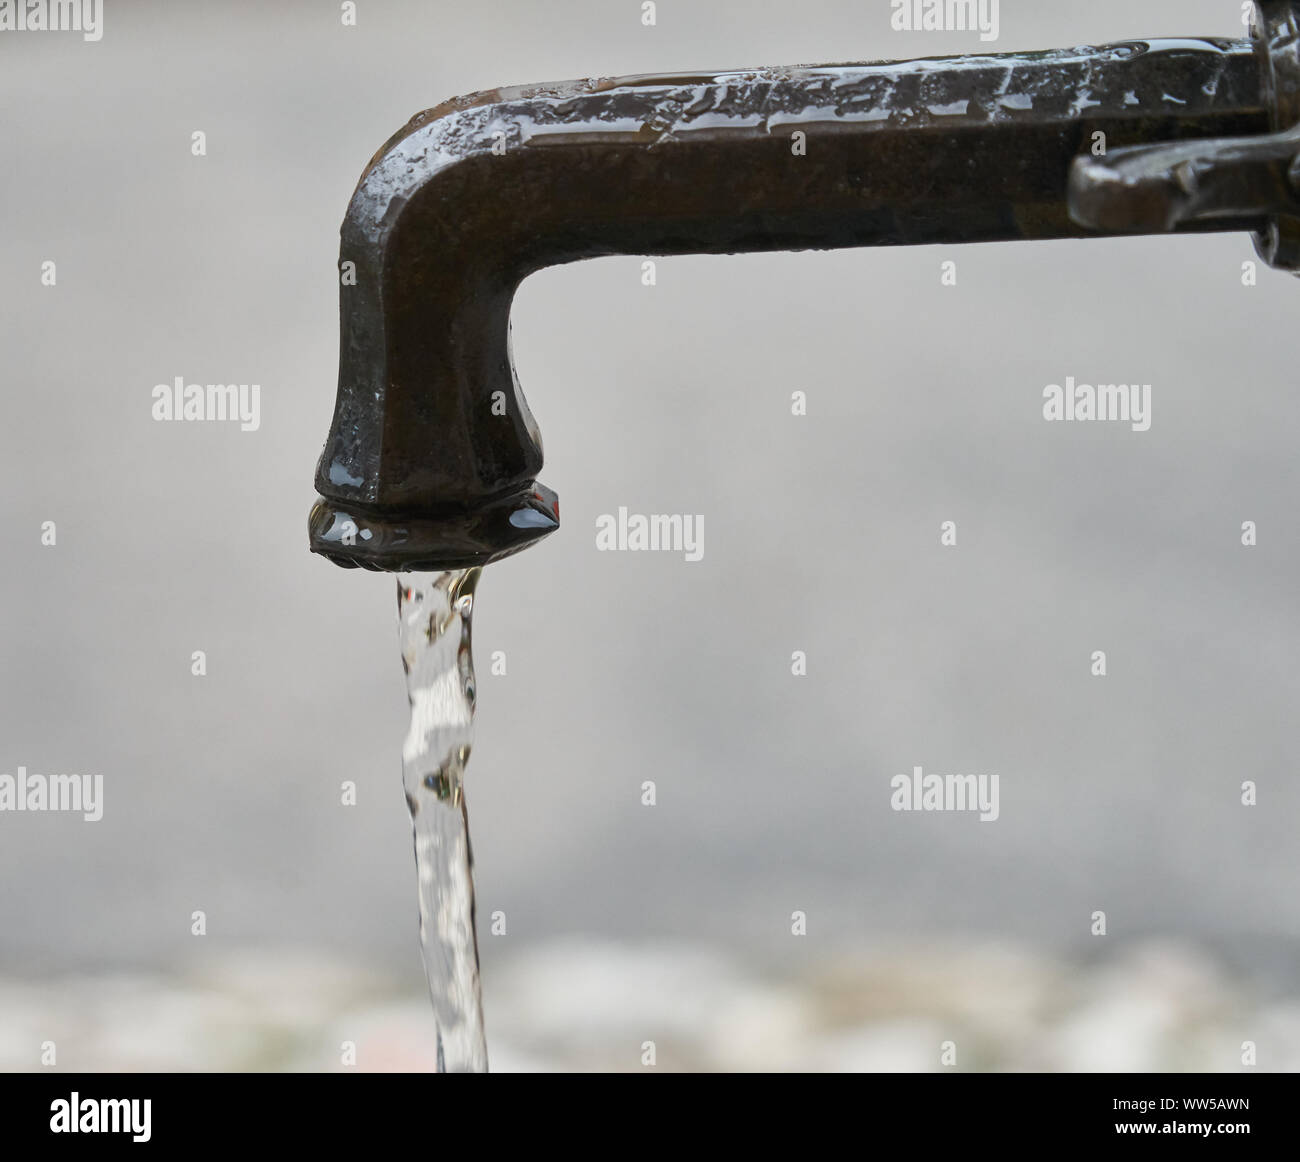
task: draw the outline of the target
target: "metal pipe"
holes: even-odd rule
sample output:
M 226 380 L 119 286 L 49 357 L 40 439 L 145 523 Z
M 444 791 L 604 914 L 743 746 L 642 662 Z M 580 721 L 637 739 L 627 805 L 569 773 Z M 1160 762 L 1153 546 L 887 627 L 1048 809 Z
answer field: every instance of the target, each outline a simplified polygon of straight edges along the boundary
M 716 253 L 1081 237 L 1099 232 L 1070 218 L 1070 164 L 1103 142 L 1105 149 L 1265 133 L 1271 126 L 1261 58 L 1251 40 L 1157 40 L 1044 52 L 685 76 L 602 79 L 482 92 L 419 114 L 381 149 L 361 177 L 342 227 L 341 262 L 355 264 L 355 283 L 342 285 L 340 373 L 335 419 L 315 476 L 320 497 L 310 517 L 311 548 L 341 565 L 388 570 L 477 566 L 518 551 L 558 527 L 558 501 L 536 478 L 543 462 L 540 436 L 515 376 L 509 347 L 509 311 L 518 283 L 542 267 L 605 255 Z M 1174 224 L 1188 230 L 1256 230 L 1264 217 L 1245 212 Z

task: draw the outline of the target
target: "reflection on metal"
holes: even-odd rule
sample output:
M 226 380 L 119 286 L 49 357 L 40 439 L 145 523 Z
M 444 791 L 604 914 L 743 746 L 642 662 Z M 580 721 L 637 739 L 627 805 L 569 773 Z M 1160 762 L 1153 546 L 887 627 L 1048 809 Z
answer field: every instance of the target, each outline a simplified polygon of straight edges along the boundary
M 1082 157 L 1075 161 L 1070 187 L 1070 211 L 1075 220 L 1093 229 L 1107 231 L 1161 231 L 1253 216 L 1263 219 L 1256 235 L 1256 249 L 1270 264 L 1293 272 L 1300 270 L 1300 197 L 1296 181 L 1300 173 L 1300 5 L 1291 0 L 1264 0 L 1257 7 L 1253 34 L 1260 65 L 1262 91 L 1272 133 L 1255 136 L 1231 136 L 1187 143 L 1146 145 L 1113 150 L 1103 157 Z
M 1101 47 L 886 63 L 590 80 L 482 92 L 419 114 L 380 150 L 361 177 L 342 227 L 342 282 L 340 370 L 336 414 L 315 478 L 320 497 L 310 517 L 311 548 L 343 566 L 388 570 L 444 570 L 484 564 L 526 548 L 559 526 L 558 500 L 536 477 L 542 466 L 541 438 L 513 371 L 509 337 L 510 304 L 522 278 L 548 265 L 611 254 L 670 255 L 1079 237 L 1140 231 L 1257 230 L 1270 261 L 1293 266 L 1300 234 L 1291 177 L 1300 100 L 1296 5 L 1268 2 L 1250 39 L 1140 41 Z

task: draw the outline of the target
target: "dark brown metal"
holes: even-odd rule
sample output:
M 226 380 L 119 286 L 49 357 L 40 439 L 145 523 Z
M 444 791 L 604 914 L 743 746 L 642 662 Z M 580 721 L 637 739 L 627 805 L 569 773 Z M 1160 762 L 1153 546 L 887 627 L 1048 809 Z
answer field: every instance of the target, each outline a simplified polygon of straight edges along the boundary
M 1280 134 L 1300 125 L 1300 4 L 1293 0 L 1256 0 L 1252 33 L 1261 53 L 1265 79 L 1265 102 L 1270 112 L 1271 128 Z M 1293 272 L 1300 271 L 1300 204 L 1293 200 L 1290 208 L 1275 214 L 1257 234 L 1255 241 L 1257 251 L 1270 265 Z
M 1169 231 L 1226 217 L 1236 220 L 1251 213 L 1270 221 L 1256 236 L 1260 250 L 1274 266 L 1281 264 L 1292 215 L 1300 211 L 1293 174 L 1300 148 L 1299 127 L 1278 134 L 1127 148 L 1104 158 L 1081 158 L 1075 161 L 1070 194 L 1070 209 L 1075 220 L 1096 230 L 1155 232 Z
M 1095 230 L 1148 232 L 1176 229 L 1254 214 L 1262 220 L 1255 237 L 1256 250 L 1270 265 L 1293 271 L 1300 270 L 1300 194 L 1296 180 L 1300 150 L 1300 4 L 1294 0 L 1262 0 L 1256 7 L 1253 34 L 1261 74 L 1262 92 L 1272 134 L 1136 146 L 1109 151 L 1103 156 L 1082 156 L 1074 162 L 1069 193 L 1071 217 Z
M 363 174 L 343 223 L 341 260 L 355 264 L 356 284 L 342 286 L 340 378 L 334 423 L 316 474 L 319 499 L 310 519 L 311 547 L 339 564 L 389 570 L 454 568 L 486 563 L 527 547 L 559 525 L 555 496 L 535 481 L 542 464 L 541 439 L 514 374 L 509 347 L 509 307 L 520 280 L 544 266 L 611 254 L 667 255 L 1079 237 L 1097 232 L 1071 219 L 1066 191 L 1071 165 L 1102 132 L 1110 148 L 1263 134 L 1271 127 L 1260 64 L 1251 41 L 1179 40 L 1008 55 L 681 76 L 605 79 L 479 93 L 420 114 L 384 146 Z M 1172 223 L 1179 229 L 1256 229 L 1264 215 L 1250 206 L 1240 214 Z M 1152 219 L 1138 228 L 1163 229 L 1171 223 Z

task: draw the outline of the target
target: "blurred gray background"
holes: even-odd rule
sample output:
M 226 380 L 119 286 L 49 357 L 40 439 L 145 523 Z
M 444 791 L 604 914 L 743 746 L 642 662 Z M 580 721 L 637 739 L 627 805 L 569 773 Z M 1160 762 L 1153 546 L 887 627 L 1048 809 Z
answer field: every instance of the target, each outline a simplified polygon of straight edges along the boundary
M 504 911 L 509 935 L 481 938 L 490 1037 L 519 958 L 576 948 L 549 996 L 579 1003 L 583 948 L 708 948 L 753 972 L 798 973 L 884 947 L 992 944 L 1082 967 L 1126 944 L 1172 944 L 1216 964 L 1217 988 L 1292 996 L 1300 911 L 1295 740 L 1300 402 L 1291 347 L 1300 289 L 1270 270 L 1243 288 L 1246 236 L 659 259 L 657 286 L 644 287 L 634 256 L 544 271 L 525 282 L 513 310 L 516 366 L 547 446 L 543 480 L 560 492 L 563 528 L 535 549 L 485 571 L 475 624 L 480 710 L 468 786 L 481 916 Z M 977 36 L 892 33 L 884 0 L 665 1 L 648 29 L 634 0 L 486 0 L 470 5 L 361 0 L 357 28 L 343 28 L 334 2 L 181 6 L 107 0 L 104 38 L 0 33 L 0 321 L 6 406 L 0 461 L 6 499 L 0 771 L 103 774 L 105 818 L 0 815 L 0 969 L 18 980 L 175 969 L 239 951 L 294 948 L 419 988 L 414 878 L 399 763 L 406 711 L 391 577 L 342 571 L 307 553 L 305 522 L 336 387 L 338 226 L 361 167 L 411 114 L 462 91 L 561 78 L 981 51 Z M 1004 0 L 998 52 L 1164 35 L 1244 35 L 1237 0 L 1105 0 L 1052 6 Z M 914 767 L 1001 776 L 1000 821 L 889 811 L 889 778 Z M 1065 378 L 1153 384 L 1153 428 L 1043 423 L 1041 391 Z M 618 509 L 705 514 L 705 558 L 594 551 L 594 520 Z M 262 428 L 152 422 L 151 390 L 174 380 L 261 384 Z M 939 548 L 940 521 L 958 521 L 959 548 Z M 1258 521 L 1260 546 L 1240 547 L 1241 521 Z M 689 1002 L 691 972 L 659 987 Z M 1242 780 L 1258 781 L 1259 807 L 1240 806 Z M 808 392 L 808 417 L 790 417 L 791 391 Z M 959 286 L 939 287 L 945 259 L 959 262 Z M 1109 677 L 1089 676 L 1095 649 L 1108 651 Z M 1089 935 L 1093 910 L 1107 911 L 1110 936 Z M 808 677 L 791 677 L 791 651 L 807 651 Z M 807 912 L 808 936 L 791 937 L 791 911 Z M 208 676 L 190 676 L 193 650 L 207 651 Z M 209 917 L 202 943 L 189 932 L 193 909 Z M 358 805 L 339 805 L 345 779 L 358 781 Z M 642 781 L 657 782 L 658 806 L 640 805 Z M 57 287 L 39 283 L 44 260 L 57 261 Z M 39 544 L 45 520 L 57 521 L 57 547 Z M 193 131 L 207 133 L 207 157 L 190 155 Z

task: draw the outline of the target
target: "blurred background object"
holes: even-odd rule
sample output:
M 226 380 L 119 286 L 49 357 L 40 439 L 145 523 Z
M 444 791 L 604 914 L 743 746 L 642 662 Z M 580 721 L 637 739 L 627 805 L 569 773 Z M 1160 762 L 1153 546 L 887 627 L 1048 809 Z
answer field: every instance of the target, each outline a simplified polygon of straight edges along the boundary
M 859 954 L 835 953 L 803 971 L 776 975 L 702 945 L 634 944 L 572 938 L 533 944 L 488 977 L 490 1063 L 493 1071 L 642 1071 L 648 1041 L 658 1069 L 750 1071 L 785 1070 L 918 1072 L 1045 1071 L 1275 1072 L 1300 1070 L 1300 1006 L 1293 998 L 1251 996 L 1224 970 L 1188 946 L 1162 940 L 1133 945 L 1107 960 L 1081 965 L 1038 957 L 1021 948 L 961 942 Z M 0 1070 L 33 1069 L 34 1051 L 52 1040 L 59 1050 L 55 1068 L 79 1070 L 432 1071 L 435 1064 L 431 1006 L 404 978 L 386 977 L 342 957 L 323 959 L 302 950 L 263 947 L 223 953 L 182 973 L 123 972 L 41 981 L 0 980 Z M 1253 1066 L 1242 1065 L 1243 1034 L 1261 1051 Z

